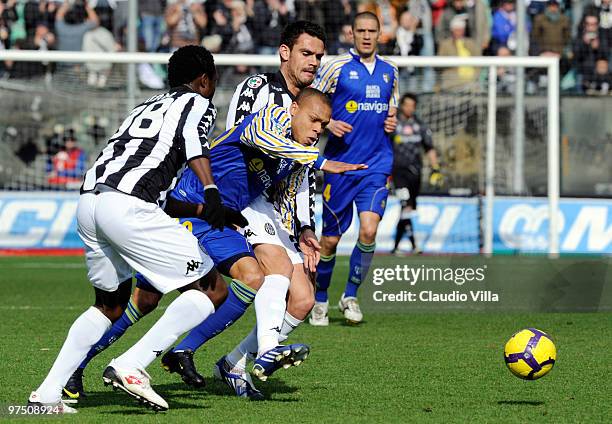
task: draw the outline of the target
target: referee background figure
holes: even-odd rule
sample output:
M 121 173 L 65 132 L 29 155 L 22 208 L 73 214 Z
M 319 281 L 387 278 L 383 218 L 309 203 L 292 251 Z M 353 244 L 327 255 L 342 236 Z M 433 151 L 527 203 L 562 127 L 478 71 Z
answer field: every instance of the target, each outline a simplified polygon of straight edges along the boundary
M 414 93 L 406 93 L 401 98 L 396 131 L 393 136 L 394 146 L 393 178 L 396 196 L 400 200 L 402 208 L 396 231 L 394 247 L 391 253 L 397 254 L 400 241 L 407 234 L 412 245 L 412 253 L 420 253 L 420 249 L 416 245 L 411 217 L 417 208 L 416 199 L 420 192 L 421 178 L 423 162 L 422 163 L 423 150 L 427 155 L 431 170 L 429 178 L 430 186 L 439 187 L 443 184 L 443 176 L 440 171 L 437 154 L 434 148 L 431 130 L 415 113 L 418 99 Z

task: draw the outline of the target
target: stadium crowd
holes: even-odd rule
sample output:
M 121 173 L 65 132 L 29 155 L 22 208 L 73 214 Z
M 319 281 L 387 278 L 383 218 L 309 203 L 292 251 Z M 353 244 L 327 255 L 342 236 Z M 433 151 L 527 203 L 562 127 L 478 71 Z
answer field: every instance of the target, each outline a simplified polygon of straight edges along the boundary
M 200 43 L 215 53 L 248 53 L 275 54 L 282 28 L 289 22 L 300 19 L 316 22 L 325 28 L 329 41 L 328 54 L 344 53 L 351 44 L 350 21 L 357 12 L 368 10 L 377 14 L 382 26 L 380 53 L 387 55 L 447 55 L 468 56 L 489 55 L 508 56 L 514 54 L 517 46 L 515 0 L 175 0 L 138 0 L 139 22 L 139 50 L 150 52 L 171 52 L 187 44 Z M 610 94 L 612 82 L 610 63 L 612 52 L 612 17 L 611 0 L 531 0 L 527 6 L 529 55 L 560 56 L 564 87 L 579 93 L 594 94 Z M 125 51 L 128 8 L 127 0 L 94 0 L 36 1 L 0 0 L 0 49 L 17 49 L 107 51 Z M 430 69 L 422 69 L 421 86 L 409 88 L 418 91 L 432 91 L 435 87 L 447 88 L 477 79 L 480 74 L 468 66 L 444 70 L 456 78 L 440 78 L 436 87 L 435 73 Z M 3 63 L 3 74 L 18 78 L 43 73 L 44 65 L 28 63 Z M 89 64 L 87 81 L 90 86 L 105 87 L 111 64 Z M 156 89 L 162 88 L 163 82 L 153 69 L 145 65 L 139 69 L 142 83 Z M 532 92 L 546 85 L 544 75 L 531 72 L 527 89 Z M 510 70 L 499 69 L 500 86 L 512 91 L 514 76 Z M 403 71 L 405 80 L 415 71 Z

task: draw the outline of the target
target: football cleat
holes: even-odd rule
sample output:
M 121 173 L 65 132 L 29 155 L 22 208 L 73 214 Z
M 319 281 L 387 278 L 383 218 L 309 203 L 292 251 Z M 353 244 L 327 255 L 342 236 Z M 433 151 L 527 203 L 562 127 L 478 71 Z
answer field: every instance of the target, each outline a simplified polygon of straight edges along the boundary
M 344 294 L 343 294 L 338 304 L 339 311 L 343 313 L 347 323 L 352 324 L 358 324 L 363 320 L 363 315 L 360 309 L 358 301 L 356 297 L 344 297 Z
M 161 366 L 170 373 L 178 373 L 186 384 L 198 388 L 205 386 L 205 382 L 204 377 L 197 372 L 193 359 L 194 352 L 190 350 L 175 352 L 170 350 L 162 357 Z
M 150 385 L 151 378 L 145 370 L 137 369 L 122 369 L 116 366 L 114 359 L 105 370 L 103 374 L 103 381 L 105 385 L 112 385 L 113 390 L 120 389 L 146 406 L 156 411 L 164 411 L 168 410 L 168 403 L 152 389 Z
M 310 350 L 309 346 L 302 344 L 293 344 L 285 346 L 281 345 L 269 350 L 255 360 L 252 373 L 262 381 L 266 381 L 268 377 L 281 367 L 286 369 L 292 366 L 298 366 L 308 357 Z
M 264 396 L 254 385 L 249 374 L 244 370 L 232 369 L 228 363 L 225 356 L 224 356 L 218 360 L 213 369 L 213 374 L 215 378 L 225 383 L 239 397 L 247 398 L 254 401 L 263 400 Z
M 63 395 L 68 397 L 68 398 L 77 400 L 83 397 L 87 397 L 83 387 L 83 373 L 84 369 L 78 367 L 71 376 L 66 384 L 63 389 Z
M 312 310 L 309 320 L 310 325 L 317 326 L 329 326 L 328 309 L 329 304 L 326 300 L 326 302 L 316 302 Z
M 40 395 L 36 392 L 32 392 L 28 400 L 27 409 L 28 413 L 37 414 L 72 414 L 77 413 L 77 410 L 69 406 L 62 400 L 52 403 L 43 403 L 40 399 Z

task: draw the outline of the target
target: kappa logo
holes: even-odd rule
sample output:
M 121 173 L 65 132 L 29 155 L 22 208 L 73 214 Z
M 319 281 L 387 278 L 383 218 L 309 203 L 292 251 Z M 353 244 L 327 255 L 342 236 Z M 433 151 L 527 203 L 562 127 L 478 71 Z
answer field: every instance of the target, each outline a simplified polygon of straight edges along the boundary
M 161 355 L 163 352 L 163 350 L 153 350 L 153 353 L 154 351 L 156 357 L 162 356 Z
M 281 328 L 278 326 L 270 328 L 270 330 L 273 330 L 280 334 L 281 332 Z
M 245 238 L 256 236 L 256 235 L 251 229 L 247 228 L 244 232 L 244 237 L 247 237 Z
M 272 235 L 272 236 L 275 235 L 275 230 L 271 223 L 265 223 L 264 228 L 267 234 Z
M 186 274 L 184 275 L 188 275 L 190 271 L 191 272 L 196 270 L 200 267 L 201 263 L 201 262 L 194 260 L 190 260 L 192 261 L 187 262 L 186 267 L 187 265 Z
M 257 76 L 250 78 L 247 82 L 247 86 L 250 88 L 255 89 L 259 88 L 263 83 L 263 79 L 261 77 Z

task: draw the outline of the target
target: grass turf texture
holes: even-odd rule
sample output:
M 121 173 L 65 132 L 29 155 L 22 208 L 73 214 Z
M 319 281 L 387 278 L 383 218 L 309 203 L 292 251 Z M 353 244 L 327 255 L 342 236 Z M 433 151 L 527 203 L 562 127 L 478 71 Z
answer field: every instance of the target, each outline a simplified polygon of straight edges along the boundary
M 612 365 L 609 357 L 612 346 L 612 316 L 609 312 L 591 313 L 413 312 L 407 307 L 404 313 L 365 311 L 365 322 L 359 327 L 346 326 L 337 308 L 331 308 L 329 328 L 314 328 L 304 323 L 289 340 L 307 343 L 312 347 L 312 355 L 301 367 L 278 371 L 267 383 L 256 383 L 269 400 L 262 402 L 248 402 L 233 396 L 227 388 L 210 377 L 213 363 L 236 344 L 254 323 L 253 311 L 196 353 L 196 364 L 207 377 L 207 388 L 199 391 L 186 387 L 175 374 L 168 374 L 155 362 L 148 369 L 153 378 L 153 386 L 170 404 L 169 412 L 157 414 L 142 407 L 127 396 L 103 386 L 101 373 L 112 357 L 122 353 L 146 331 L 163 311 L 158 310 L 131 328 L 123 338 L 93 361 L 85 372 L 85 386 L 90 396 L 79 403 L 77 416 L 64 418 L 78 422 L 113 423 L 135 418 L 140 422 L 274 422 L 278 420 L 298 422 L 386 422 L 605 422 L 611 417 Z M 41 382 L 56 356 L 71 323 L 92 301 L 93 293 L 87 281 L 82 258 L 0 258 L 0 279 L 3 301 L 0 307 L 0 326 L 2 337 L 2 371 L 0 375 L 1 420 L 8 418 L 7 405 L 24 405 L 31 390 Z M 558 361 L 551 373 L 539 381 L 521 381 L 506 371 L 502 355 L 504 343 L 516 331 L 530 325 L 551 333 L 557 342 Z M 331 292 L 332 305 L 339 298 L 347 272 L 348 258 L 339 258 Z M 526 261 L 531 265 L 539 259 L 506 257 L 494 260 L 516 270 Z M 385 258 L 386 263 L 436 263 L 436 258 L 409 259 Z M 161 304 L 164 308 L 175 296 L 168 296 Z

